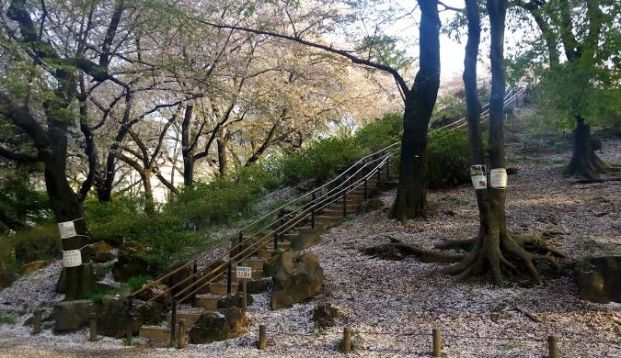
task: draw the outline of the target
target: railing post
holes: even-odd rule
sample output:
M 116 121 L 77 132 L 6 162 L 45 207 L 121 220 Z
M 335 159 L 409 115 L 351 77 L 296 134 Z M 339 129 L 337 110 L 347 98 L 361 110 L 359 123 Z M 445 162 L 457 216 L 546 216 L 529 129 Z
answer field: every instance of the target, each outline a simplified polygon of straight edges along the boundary
M 367 181 L 368 180 L 367 177 L 365 177 L 364 182 L 364 200 L 367 200 L 368 196 Z
M 378 185 L 381 179 L 381 168 L 378 168 L 377 171 L 377 177 Z
M 196 306 L 196 287 L 197 277 L 196 279 L 197 273 L 197 262 L 195 259 L 193 263 L 193 268 L 192 291 L 193 291 L 192 295 L 191 302 L 193 306 Z
M 227 269 L 227 295 L 231 295 L 232 289 L 232 261 L 233 260 L 229 259 Z
M 343 217 L 346 217 L 347 215 L 347 191 L 348 190 L 344 189 L 343 194 Z
M 313 228 L 314 230 L 315 224 L 315 192 L 312 193 L 311 212 L 311 228 Z
M 172 346 L 175 344 L 176 330 L 176 313 L 177 303 L 175 298 L 173 296 L 172 301 L 171 319 L 170 334 L 170 346 Z

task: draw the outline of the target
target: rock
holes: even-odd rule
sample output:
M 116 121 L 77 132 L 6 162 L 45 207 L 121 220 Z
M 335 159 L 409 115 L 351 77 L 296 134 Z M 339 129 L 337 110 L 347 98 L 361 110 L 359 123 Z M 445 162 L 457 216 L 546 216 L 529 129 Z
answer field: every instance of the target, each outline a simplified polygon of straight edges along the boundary
M 99 281 L 103 280 L 111 268 L 111 266 L 107 264 L 93 264 L 93 271 L 96 281 Z
M 54 321 L 53 330 L 55 334 L 60 333 L 73 332 L 79 330 L 84 327 L 88 326 L 90 315 L 94 310 L 92 302 L 89 300 L 78 300 L 74 301 L 67 301 L 54 304 L 52 316 Z
M 313 297 L 320 293 L 323 288 L 324 273 L 319 263 L 318 257 L 311 253 L 297 254 L 292 251 L 285 251 L 274 259 L 273 265 L 271 269 L 274 286 L 271 297 L 271 308 L 274 309 L 289 307 L 295 303 L 301 302 Z
M 101 263 L 108 262 L 114 260 L 115 257 L 113 253 L 109 252 L 107 253 L 96 253 L 92 258 L 93 261 L 96 262 Z
M 119 338 L 126 336 L 128 326 L 130 326 L 133 333 L 138 333 L 140 327 L 143 323 L 148 324 L 158 324 L 162 321 L 164 308 L 162 304 L 155 302 L 142 306 L 143 301 L 133 301 L 133 309 L 131 319 L 128 315 L 127 297 L 123 295 L 109 296 L 104 297 L 101 304 L 98 309 L 97 319 L 98 323 L 98 329 L 101 335 Z
M 93 261 L 101 263 L 111 261 L 115 258 L 114 254 L 112 253 L 113 247 L 103 240 L 102 240 L 95 243 L 88 245 L 85 249 L 87 256 L 92 258 Z
M 147 262 L 141 257 L 136 255 L 131 254 L 127 254 L 123 252 L 119 254 L 118 261 L 114 263 L 112 270 L 113 275 L 116 281 L 127 282 L 131 277 L 149 274 L 149 266 Z
M 195 344 L 201 344 L 224 340 L 236 337 L 245 331 L 249 323 L 249 321 L 244 312 L 239 307 L 230 307 L 232 308 L 222 309 L 217 312 L 207 312 L 202 314 L 189 333 L 190 341 Z
M 49 262 L 48 262 L 44 260 L 37 260 L 39 261 L 35 261 L 24 264 L 21 269 L 23 275 L 28 275 L 43 268 L 48 265 Z
M 316 327 L 320 329 L 325 329 L 334 326 L 336 323 L 336 318 L 343 316 L 336 307 L 329 303 L 323 303 L 315 307 L 312 317 Z
M 308 231 L 304 231 L 299 233 L 295 238 L 291 240 L 291 248 L 295 250 L 302 250 L 307 248 L 313 246 L 321 241 L 321 236 L 319 230 L 310 230 Z
M 168 287 L 163 284 L 155 284 L 148 282 L 143 285 L 144 290 L 137 294 L 137 299 L 144 301 L 149 301 L 154 298 L 154 302 L 158 302 L 166 306 L 170 305 L 172 301 L 170 291 L 167 291 Z
M 230 296 L 226 296 L 222 298 L 218 301 L 217 308 L 220 309 L 230 308 L 234 307 L 241 308 L 243 307 L 243 292 L 238 292 Z M 251 305 L 253 303 L 253 299 L 251 295 L 247 293 L 247 305 Z M 240 287 L 241 290 L 241 284 Z
M 17 276 L 15 273 L 11 272 L 0 272 L 0 289 L 3 289 L 10 286 L 13 282 L 17 280 Z
M 586 300 L 598 303 L 608 303 L 612 301 L 621 303 L 621 285 L 618 284 L 621 282 L 621 256 L 610 256 L 606 257 L 601 257 L 585 259 L 576 266 L 576 280 L 578 285 L 580 297 Z

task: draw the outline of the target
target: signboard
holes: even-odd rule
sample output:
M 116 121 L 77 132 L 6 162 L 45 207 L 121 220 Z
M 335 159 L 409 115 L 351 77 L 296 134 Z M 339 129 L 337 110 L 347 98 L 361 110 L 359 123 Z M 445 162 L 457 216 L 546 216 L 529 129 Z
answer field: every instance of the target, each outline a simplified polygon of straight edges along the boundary
M 73 267 L 80 266 L 82 263 L 80 250 L 66 250 L 68 251 L 63 251 L 63 267 Z
M 470 173 L 473 186 L 474 186 L 475 190 L 483 189 L 487 188 L 487 184 L 486 169 L 485 165 L 473 165 L 470 169 Z
M 65 222 L 62 222 L 58 223 L 59 231 L 61 239 L 64 239 L 73 237 L 77 236 L 74 223 L 73 221 L 69 221 Z
M 495 168 L 490 171 L 490 183 L 492 188 L 506 188 L 507 184 L 507 173 L 505 169 L 506 168 Z
M 252 277 L 252 268 L 250 267 L 240 266 L 236 266 L 236 277 L 242 279 L 251 279 Z

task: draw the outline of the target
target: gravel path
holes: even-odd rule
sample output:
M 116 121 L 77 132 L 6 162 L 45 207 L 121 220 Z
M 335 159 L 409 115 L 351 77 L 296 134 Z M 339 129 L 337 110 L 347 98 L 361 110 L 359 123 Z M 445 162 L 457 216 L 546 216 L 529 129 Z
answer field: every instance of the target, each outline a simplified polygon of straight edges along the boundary
M 207 345 L 191 345 L 182 351 L 160 348 L 124 347 L 121 340 L 104 338 L 95 343 L 87 343 L 87 330 L 66 336 L 53 336 L 48 329 L 38 336 L 30 337 L 21 317 L 14 325 L 0 325 L 0 357 L 320 357 L 343 356 L 335 350 L 345 324 L 351 325 L 355 333 L 355 357 L 429 357 L 432 328 L 439 327 L 443 330 L 444 352 L 448 357 L 543 357 L 547 355 L 546 337 L 553 334 L 560 337 L 560 347 L 564 357 L 621 357 L 621 304 L 596 305 L 580 300 L 570 271 L 564 271 L 555 277 L 546 277 L 542 284 L 532 287 L 515 285 L 498 288 L 486 284 L 458 282 L 453 278 L 435 272 L 442 265 L 421 263 L 414 258 L 397 261 L 373 259 L 361 254 L 360 249 L 386 242 L 386 234 L 403 238 L 406 242 L 429 248 L 448 240 L 474 237 L 478 228 L 478 215 L 470 185 L 456 189 L 429 193 L 429 198 L 434 214 L 425 220 L 411 221 L 404 225 L 387 219 L 384 209 L 353 218 L 324 234 L 322 243 L 310 249 L 318 255 L 326 276 L 326 292 L 309 303 L 278 311 L 268 311 L 268 294 L 257 295 L 249 311 L 251 325 L 247 334 L 236 339 Z M 520 232 L 557 232 L 548 242 L 574 259 L 590 255 L 612 254 L 621 255 L 621 182 L 576 185 L 561 176 L 562 166 L 570 154 L 565 149 L 536 156 L 526 154 L 517 147 L 513 148 L 512 163 L 520 169 L 518 174 L 509 177 L 508 202 L 507 208 L 510 230 Z M 315 304 L 329 301 L 342 312 L 343 316 L 335 327 L 319 332 L 314 330 L 311 315 Z M 58 299 L 47 291 L 52 285 L 44 282 L 48 276 L 43 275 L 39 283 L 21 284 L 21 291 L 0 291 L 0 304 L 18 292 L 33 291 L 32 297 L 23 297 L 24 303 L 37 297 L 52 300 Z M 621 164 L 621 140 L 607 140 L 603 159 Z M 267 324 L 268 348 L 262 353 L 255 348 L 259 324 Z M 381 197 L 388 206 L 395 193 L 390 191 Z M 536 317 L 542 322 L 533 321 L 528 315 Z

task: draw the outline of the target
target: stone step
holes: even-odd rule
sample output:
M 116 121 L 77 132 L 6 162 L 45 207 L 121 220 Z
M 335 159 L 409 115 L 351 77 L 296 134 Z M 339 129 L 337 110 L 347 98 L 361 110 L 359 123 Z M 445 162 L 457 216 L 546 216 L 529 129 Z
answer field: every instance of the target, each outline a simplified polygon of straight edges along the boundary
M 215 282 L 209 284 L 209 291 L 212 295 L 216 295 L 225 296 L 228 294 L 227 291 L 227 283 L 225 282 Z M 238 283 L 236 282 L 232 282 L 231 292 L 236 292 L 238 289 Z M 226 276 L 225 279 L 226 281 Z
M 200 308 L 178 309 L 176 312 L 176 323 L 178 324 L 181 320 L 185 321 L 186 327 L 193 326 L 196 322 L 205 311 Z M 166 322 L 171 322 L 172 318 L 172 312 L 168 312 L 166 319 Z M 217 307 L 217 300 L 216 302 L 216 309 Z M 197 305 L 198 303 L 198 297 L 197 299 Z
M 201 308 L 202 308 L 207 311 L 217 311 L 218 302 L 222 297 L 222 295 L 206 294 L 202 294 L 200 295 L 196 295 L 196 305 Z
M 170 328 L 167 326 L 144 325 L 139 328 L 139 337 L 147 340 L 151 345 L 164 346 L 168 345 L 170 343 L 171 333 Z

